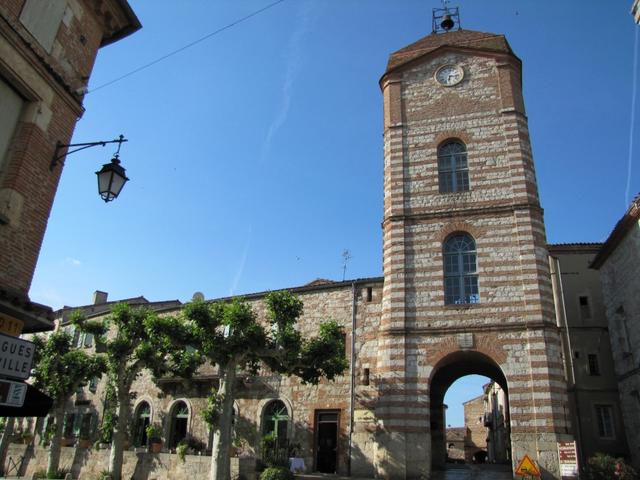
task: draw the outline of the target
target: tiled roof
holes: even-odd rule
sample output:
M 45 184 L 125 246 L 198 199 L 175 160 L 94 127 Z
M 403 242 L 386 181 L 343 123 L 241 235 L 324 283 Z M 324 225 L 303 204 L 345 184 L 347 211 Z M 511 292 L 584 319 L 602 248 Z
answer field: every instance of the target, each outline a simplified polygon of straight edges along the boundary
M 441 47 L 448 46 L 463 47 L 477 49 L 490 50 L 512 54 L 514 53 L 503 35 L 461 29 L 456 31 L 440 34 L 431 34 L 391 54 L 387 66 L 386 73 L 396 68 Z
M 591 264 L 591 268 L 599 269 L 632 228 L 637 225 L 640 220 L 640 192 L 634 199 L 627 211 L 617 223 L 596 257 Z

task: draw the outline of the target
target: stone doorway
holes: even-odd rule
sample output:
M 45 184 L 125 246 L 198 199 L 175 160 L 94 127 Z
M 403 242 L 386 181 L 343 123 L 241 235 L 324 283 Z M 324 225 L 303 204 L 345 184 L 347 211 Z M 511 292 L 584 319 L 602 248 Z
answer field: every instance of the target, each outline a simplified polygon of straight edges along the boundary
M 488 384 L 485 392 L 470 392 L 470 399 L 474 396 L 486 395 L 486 400 L 482 410 L 476 421 L 482 423 L 482 428 L 486 428 L 485 448 L 494 450 L 490 458 L 492 462 L 508 463 L 511 456 L 509 403 L 508 386 L 504 374 L 496 362 L 484 354 L 474 351 L 458 351 L 448 355 L 439 362 L 434 369 L 430 383 L 430 410 L 431 426 L 432 470 L 444 470 L 447 465 L 447 450 L 449 446 L 446 439 L 446 427 L 444 397 L 450 386 L 457 380 L 465 376 L 475 374 L 487 377 L 495 383 L 495 387 L 491 387 L 492 383 Z M 495 391 L 503 391 L 503 401 L 499 406 L 495 400 Z M 474 463 L 475 457 L 470 456 L 467 463 Z

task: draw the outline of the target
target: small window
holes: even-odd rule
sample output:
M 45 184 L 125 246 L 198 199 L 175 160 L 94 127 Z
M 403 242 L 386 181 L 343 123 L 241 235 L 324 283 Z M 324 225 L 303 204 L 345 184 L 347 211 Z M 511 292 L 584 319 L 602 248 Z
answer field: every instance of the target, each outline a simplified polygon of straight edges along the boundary
M 93 344 L 93 334 L 89 333 L 84 333 L 83 344 L 84 347 L 87 348 L 91 347 Z
M 588 357 L 588 371 L 590 376 L 599 376 L 600 374 L 599 364 L 598 360 L 598 356 L 595 354 L 589 354 Z
M 63 429 L 63 436 L 66 438 L 74 438 L 78 436 L 80 430 L 80 426 L 82 418 L 81 415 L 72 413 L 67 413 L 64 418 Z
M 137 407 L 134 416 L 134 424 L 133 435 L 134 445 L 138 447 L 143 446 L 147 446 L 148 440 L 146 430 L 150 423 L 150 407 L 148 403 L 143 401 Z
M 613 418 L 613 411 L 611 405 L 596 405 L 595 407 L 597 423 L 598 435 L 602 438 L 614 438 L 615 436 Z
M 467 158 L 467 153 L 465 145 L 459 141 L 450 141 L 443 144 L 438 150 L 439 193 L 447 193 L 465 191 L 469 191 L 469 180 Z
M 371 302 L 372 300 L 372 287 L 367 287 L 366 292 L 366 300 L 367 302 Z
M 10 144 L 20 117 L 24 102 L 20 95 L 16 92 L 6 83 L 0 77 L 0 105 L 2 105 L 2 115 L 0 115 L 0 171 L 4 170 L 4 161 Z
M 171 420 L 171 433 L 169 445 L 170 448 L 176 448 L 180 441 L 186 437 L 188 432 L 188 425 L 189 413 L 188 408 L 185 402 L 179 400 L 172 409 Z
M 366 386 L 370 385 L 370 370 L 369 368 L 365 368 L 363 369 L 362 384 Z
M 262 433 L 263 435 L 274 434 L 278 446 L 283 446 L 287 443 L 289 417 L 287 408 L 283 402 L 279 400 L 274 400 L 267 405 L 264 411 Z
M 580 316 L 583 320 L 590 319 L 591 317 L 591 312 L 590 308 L 589 299 L 587 296 L 579 296 L 579 300 Z
M 89 388 L 90 392 L 95 393 L 97 390 L 100 378 L 98 377 L 94 377 L 90 380 L 89 384 Z
M 92 413 L 84 413 L 81 417 L 81 422 L 79 430 L 79 437 L 83 439 L 91 439 L 95 431 L 95 424 L 96 426 L 95 415 Z
M 50 52 L 52 47 L 63 17 L 66 5 L 66 0 L 49 0 L 45 1 L 39 0 L 26 0 L 20 16 L 20 21 L 47 52 Z

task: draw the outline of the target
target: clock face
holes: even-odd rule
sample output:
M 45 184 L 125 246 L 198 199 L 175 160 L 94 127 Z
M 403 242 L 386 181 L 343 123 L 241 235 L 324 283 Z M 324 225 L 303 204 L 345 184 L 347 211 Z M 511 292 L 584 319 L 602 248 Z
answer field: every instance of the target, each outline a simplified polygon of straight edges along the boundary
M 437 82 L 444 86 L 452 86 L 457 84 L 462 81 L 464 76 L 464 72 L 462 68 L 458 65 L 444 65 L 437 70 L 435 74 L 435 78 Z

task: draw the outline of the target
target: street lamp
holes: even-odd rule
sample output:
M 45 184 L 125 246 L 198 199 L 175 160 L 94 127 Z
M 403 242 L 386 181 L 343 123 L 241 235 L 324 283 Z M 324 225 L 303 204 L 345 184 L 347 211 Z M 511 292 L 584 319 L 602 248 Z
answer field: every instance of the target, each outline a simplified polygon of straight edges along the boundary
M 104 164 L 98 172 L 95 172 L 97 176 L 99 193 L 102 199 L 106 202 L 111 201 L 118 197 L 124 185 L 129 179 L 126 177 L 125 170 L 120 164 L 119 154 L 122 143 L 129 141 L 120 134 L 119 138 L 111 141 L 103 141 L 72 144 L 67 144 L 57 143 L 53 158 L 50 165 L 50 170 L 53 170 L 58 163 L 63 163 L 63 159 L 67 156 L 78 151 L 97 146 L 104 146 L 107 144 L 118 143 L 118 148 L 110 163 Z M 60 150 L 69 147 L 80 147 L 73 150 L 60 154 Z

